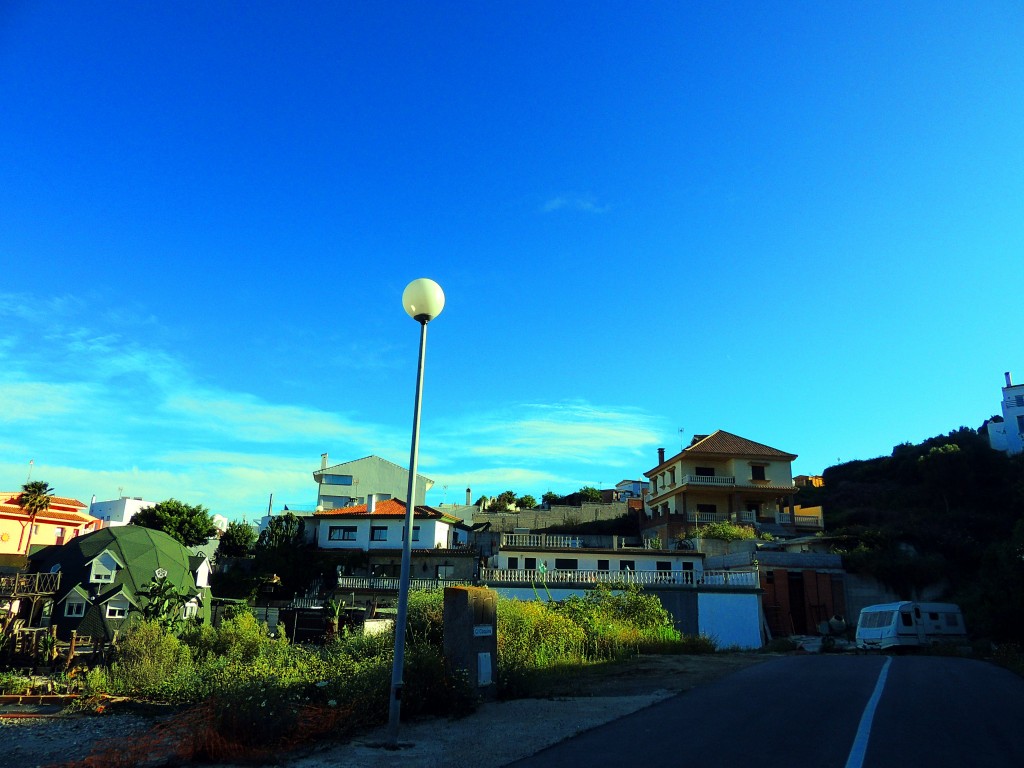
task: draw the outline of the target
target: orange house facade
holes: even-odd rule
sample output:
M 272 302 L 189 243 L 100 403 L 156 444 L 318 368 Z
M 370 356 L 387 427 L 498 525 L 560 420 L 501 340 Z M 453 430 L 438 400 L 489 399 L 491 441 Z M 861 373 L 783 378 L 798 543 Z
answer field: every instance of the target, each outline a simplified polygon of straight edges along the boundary
M 75 499 L 56 496 L 52 498 L 49 509 L 37 514 L 33 523 L 28 512 L 19 503 L 21 491 L 0 493 L 0 554 L 26 554 L 28 546 L 61 545 L 73 538 L 99 529 L 102 525 L 101 521 L 89 515 L 85 504 Z M 32 524 L 31 537 L 28 531 Z

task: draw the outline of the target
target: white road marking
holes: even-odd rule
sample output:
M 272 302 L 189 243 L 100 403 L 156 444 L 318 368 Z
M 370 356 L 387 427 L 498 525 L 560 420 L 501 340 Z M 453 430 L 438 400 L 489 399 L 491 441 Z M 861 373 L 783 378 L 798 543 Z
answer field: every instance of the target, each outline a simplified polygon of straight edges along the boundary
M 866 705 L 861 717 L 857 733 L 844 768 L 862 768 L 870 736 L 871 727 L 875 711 L 883 691 L 892 657 L 886 658 L 886 660 L 880 673 L 873 693 Z

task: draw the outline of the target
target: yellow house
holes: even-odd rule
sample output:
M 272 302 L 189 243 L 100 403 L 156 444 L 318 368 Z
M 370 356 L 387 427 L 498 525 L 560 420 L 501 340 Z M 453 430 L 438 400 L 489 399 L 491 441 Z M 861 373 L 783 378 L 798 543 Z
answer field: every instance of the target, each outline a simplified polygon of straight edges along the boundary
M 719 521 L 728 521 L 755 526 L 759 524 L 794 525 L 793 498 L 798 489 L 792 475 L 791 464 L 798 456 L 719 430 L 710 435 L 696 436 L 690 446 L 666 460 L 663 449 L 659 449 L 659 465 L 644 473 L 649 481 L 645 502 L 644 535 L 658 537 L 665 541 L 688 535 L 697 526 Z
M 97 530 L 101 527 L 100 521 L 85 512 L 88 506 L 77 500 L 63 497 L 52 497 L 48 510 L 38 513 L 33 524 L 28 513 L 20 504 L 21 491 L 0 493 L 0 554 L 26 554 L 28 546 L 62 544 L 74 537 Z M 29 530 L 31 522 L 32 526 L 31 536 Z

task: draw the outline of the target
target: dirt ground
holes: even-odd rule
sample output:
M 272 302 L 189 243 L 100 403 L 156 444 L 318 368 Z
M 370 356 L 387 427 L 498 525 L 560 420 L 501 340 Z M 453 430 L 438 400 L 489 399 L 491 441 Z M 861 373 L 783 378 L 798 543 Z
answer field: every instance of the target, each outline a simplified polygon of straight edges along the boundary
M 725 654 L 689 655 L 656 655 L 640 656 L 624 662 L 590 667 L 583 670 L 574 669 L 571 678 L 554 684 L 547 694 L 573 697 L 592 696 L 641 696 L 660 691 L 675 693 L 686 691 L 772 657 L 763 653 L 731 653 Z
M 274 764 L 294 768 L 391 768 L 399 760 L 404 768 L 498 768 L 572 736 L 664 700 L 670 696 L 696 688 L 751 665 L 773 658 L 771 654 L 733 653 L 692 656 L 641 656 L 625 662 L 572 670 L 546 688 L 537 698 L 487 702 L 471 715 L 457 720 L 429 719 L 402 724 L 400 736 L 404 748 L 397 752 L 380 747 L 385 738 L 383 728 L 341 741 L 329 739 L 309 745 L 293 753 L 280 754 Z M 100 744 L 129 743 L 149 733 L 161 718 L 132 713 L 28 719 L 0 717 L 0 731 L 10 746 L 0 764 L 33 766 L 57 764 L 89 755 Z M 472 733 L 488 734 L 484 751 Z M 103 759 L 92 764 L 107 768 Z

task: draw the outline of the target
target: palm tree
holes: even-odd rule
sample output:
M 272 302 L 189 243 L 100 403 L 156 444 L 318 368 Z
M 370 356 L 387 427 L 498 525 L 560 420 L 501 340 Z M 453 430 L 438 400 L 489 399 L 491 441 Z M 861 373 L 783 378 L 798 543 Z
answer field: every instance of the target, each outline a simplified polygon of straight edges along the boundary
M 41 512 L 45 512 L 49 507 L 55 490 L 43 481 L 32 481 L 23 485 L 19 500 L 20 506 L 29 513 L 29 524 L 28 537 L 26 545 L 25 554 L 29 554 L 33 530 L 35 524 L 36 516 Z

